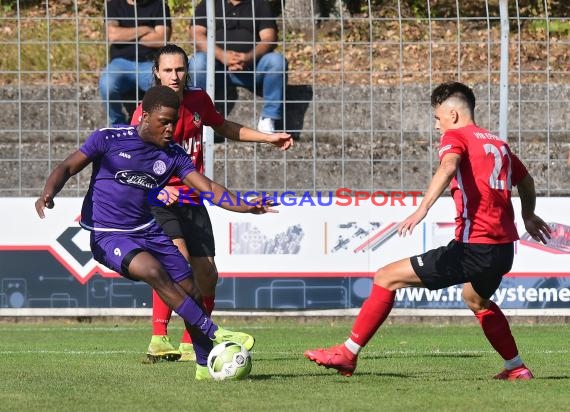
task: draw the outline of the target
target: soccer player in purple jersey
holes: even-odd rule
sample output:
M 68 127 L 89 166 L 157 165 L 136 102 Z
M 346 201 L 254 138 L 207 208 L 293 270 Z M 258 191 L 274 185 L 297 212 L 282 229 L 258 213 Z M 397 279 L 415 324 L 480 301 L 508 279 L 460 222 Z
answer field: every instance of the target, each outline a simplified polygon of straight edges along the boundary
M 197 364 L 196 379 L 210 379 L 206 365 L 207 357 L 214 343 L 225 341 L 236 341 L 251 349 L 255 338 L 245 333 L 229 331 L 216 325 L 201 307 L 198 289 L 194 287 L 191 270 L 185 259 L 154 219 L 150 208 L 149 199 L 153 199 L 173 175 L 180 177 L 185 185 L 212 194 L 213 202 L 230 211 L 259 214 L 276 211 L 259 199 L 249 200 L 239 199 L 227 189 L 198 173 L 186 152 L 171 141 L 177 120 L 180 100 L 175 92 L 167 86 L 155 86 L 148 90 L 142 102 L 142 117 L 139 125 L 99 129 L 91 134 L 81 148 L 69 156 L 53 170 L 46 182 L 42 195 L 35 203 L 38 215 L 43 219 L 45 208 L 54 208 L 54 198 L 69 179 L 93 162 L 93 170 L 88 191 L 84 199 L 80 225 L 91 232 L 91 250 L 96 260 L 127 278 L 148 283 L 170 307 L 183 318 L 194 342 Z

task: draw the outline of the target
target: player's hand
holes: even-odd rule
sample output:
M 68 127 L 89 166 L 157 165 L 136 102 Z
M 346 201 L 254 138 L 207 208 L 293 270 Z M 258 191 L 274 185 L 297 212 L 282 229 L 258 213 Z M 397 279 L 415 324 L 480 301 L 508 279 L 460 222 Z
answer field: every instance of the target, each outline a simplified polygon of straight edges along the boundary
M 157 199 L 163 202 L 166 206 L 170 206 L 178 202 L 179 196 L 180 194 L 179 187 L 175 186 L 165 186 L 159 193 L 157 196 Z
M 539 217 L 533 213 L 533 214 L 523 218 L 525 227 L 530 236 L 536 241 L 545 244 L 547 243 L 547 239 L 551 238 L 550 234 L 551 232 L 550 226 L 546 223 Z
M 415 227 L 424 219 L 428 212 L 422 209 L 418 209 L 398 225 L 397 231 L 400 236 L 405 237 L 408 233 L 411 235 Z
M 276 213 L 280 212 L 272 207 L 280 205 L 272 200 L 257 197 L 247 201 L 250 206 L 249 213 L 255 214 Z
M 35 207 L 38 215 L 41 219 L 45 218 L 45 214 L 44 212 L 45 208 L 52 209 L 54 206 L 54 202 L 51 196 L 52 195 L 43 195 L 43 196 L 37 199 L 35 203 Z
M 287 150 L 293 146 L 294 141 L 290 134 L 283 132 L 275 133 L 267 135 L 267 142 L 279 148 L 283 151 Z

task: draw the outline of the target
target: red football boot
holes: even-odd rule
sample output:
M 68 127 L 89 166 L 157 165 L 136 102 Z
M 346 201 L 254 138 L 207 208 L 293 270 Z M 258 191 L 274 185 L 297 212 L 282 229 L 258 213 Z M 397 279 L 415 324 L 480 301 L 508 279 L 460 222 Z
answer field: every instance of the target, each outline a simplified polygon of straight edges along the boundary
M 322 366 L 335 369 L 342 375 L 347 377 L 352 376 L 356 368 L 357 360 L 357 356 L 355 355 L 346 348 L 344 344 L 323 349 L 308 350 L 304 352 L 304 356 L 310 360 Z
M 529 369 L 523 364 L 517 368 L 511 369 L 505 369 L 498 374 L 494 376 L 494 379 L 511 381 L 518 380 L 529 380 L 533 379 L 533 375 Z

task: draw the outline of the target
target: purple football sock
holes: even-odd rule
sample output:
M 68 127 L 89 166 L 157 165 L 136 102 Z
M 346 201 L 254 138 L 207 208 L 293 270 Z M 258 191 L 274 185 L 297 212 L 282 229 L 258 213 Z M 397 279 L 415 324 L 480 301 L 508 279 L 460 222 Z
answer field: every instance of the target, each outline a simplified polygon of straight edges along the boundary
M 185 297 L 184 301 L 179 307 L 175 309 L 175 312 L 191 325 L 199 328 L 201 332 L 209 338 L 214 339 L 215 332 L 218 328 L 208 316 L 194 300 L 189 297 Z
M 193 346 L 196 356 L 196 362 L 198 365 L 205 366 L 207 365 L 207 359 L 210 352 L 212 350 L 213 344 L 212 340 L 206 336 L 195 329 L 196 328 L 191 328 L 190 333 L 192 340 Z

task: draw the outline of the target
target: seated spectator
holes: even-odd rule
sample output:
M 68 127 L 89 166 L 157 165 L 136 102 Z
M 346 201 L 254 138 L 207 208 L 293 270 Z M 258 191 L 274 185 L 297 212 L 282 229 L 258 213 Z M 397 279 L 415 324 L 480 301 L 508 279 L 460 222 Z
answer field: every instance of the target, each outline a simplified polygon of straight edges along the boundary
M 272 51 L 277 47 L 278 31 L 274 14 L 268 3 L 263 0 L 215 0 L 216 30 L 216 47 L 215 51 L 216 65 L 216 89 L 226 90 L 225 84 L 244 87 L 252 91 L 257 87 L 261 87 L 264 100 L 264 104 L 257 128 L 260 132 L 275 133 L 275 121 L 283 118 L 284 93 L 286 84 L 287 61 L 282 54 Z M 205 1 L 203 0 L 195 9 L 194 25 L 190 27 L 190 37 L 195 43 L 196 52 L 190 63 L 190 73 L 197 87 L 206 89 L 206 74 L 207 26 Z
M 102 71 L 99 83 L 100 96 L 104 102 L 110 124 L 121 124 L 128 123 L 127 114 L 123 112 L 123 102 L 136 96 L 137 91 L 146 92 L 153 84 L 152 72 L 154 53 L 170 39 L 171 33 L 170 11 L 166 2 L 155 0 L 138 0 L 135 7 L 135 0 L 107 0 L 106 5 L 106 19 L 107 37 L 110 44 L 109 63 Z

